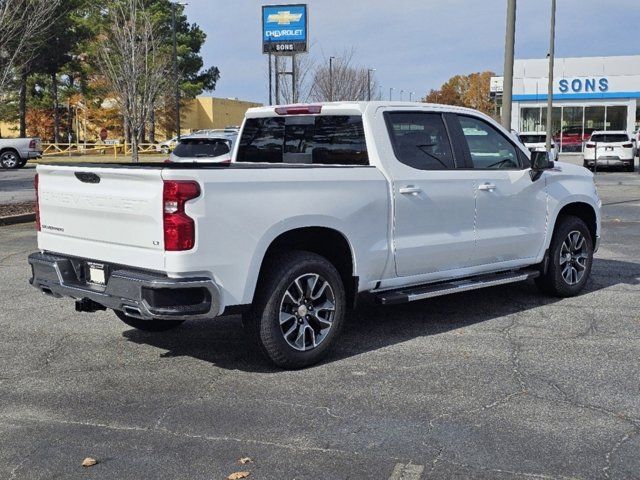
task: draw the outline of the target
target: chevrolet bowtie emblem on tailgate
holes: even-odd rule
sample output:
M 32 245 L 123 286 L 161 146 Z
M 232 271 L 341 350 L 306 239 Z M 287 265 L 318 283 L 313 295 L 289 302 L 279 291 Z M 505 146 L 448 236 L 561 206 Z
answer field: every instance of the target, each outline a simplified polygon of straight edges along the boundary
M 289 11 L 280 11 L 276 14 L 269 14 L 267 19 L 267 23 L 277 23 L 280 25 L 289 25 L 293 22 L 299 22 L 302 16 L 302 13 L 297 14 L 293 14 Z

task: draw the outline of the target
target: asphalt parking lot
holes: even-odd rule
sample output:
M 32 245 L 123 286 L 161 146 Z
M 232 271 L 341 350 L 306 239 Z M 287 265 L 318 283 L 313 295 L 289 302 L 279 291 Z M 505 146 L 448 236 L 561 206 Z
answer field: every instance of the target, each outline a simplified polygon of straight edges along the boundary
M 251 350 L 237 317 L 186 323 L 177 329 L 158 335 L 131 330 L 110 313 L 75 314 L 73 302 L 48 298 L 28 286 L 29 270 L 25 256 L 37 248 L 32 224 L 0 228 L 0 479 L 102 479 L 223 479 L 235 471 L 250 471 L 249 479 L 552 478 L 640 478 L 640 174 L 597 173 L 603 203 L 603 239 L 586 292 L 577 298 L 559 299 L 542 296 L 532 283 L 510 285 L 396 307 L 362 309 L 350 315 L 340 344 L 328 361 L 314 368 L 292 372 L 273 369 Z M 100 462 L 89 469 L 79 465 L 89 455 Z M 237 464 L 240 457 L 251 457 L 253 463 Z

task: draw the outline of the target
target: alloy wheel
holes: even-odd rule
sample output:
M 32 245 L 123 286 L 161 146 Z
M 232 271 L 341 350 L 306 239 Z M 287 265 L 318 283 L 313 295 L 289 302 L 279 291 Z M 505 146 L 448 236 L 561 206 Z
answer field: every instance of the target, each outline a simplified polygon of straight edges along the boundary
M 7 169 L 15 168 L 18 163 L 18 158 L 16 154 L 12 152 L 5 152 L 0 158 L 0 162 L 4 168 L 9 168 Z
M 559 262 L 561 269 L 563 279 L 569 285 L 574 285 L 580 282 L 583 278 L 587 269 L 589 259 L 588 246 L 587 242 L 584 236 L 580 231 L 574 230 L 569 233 L 561 246 Z
M 317 347 L 326 339 L 332 327 L 336 307 L 334 291 L 326 279 L 316 273 L 307 273 L 296 278 L 288 287 L 284 293 L 281 301 L 279 313 L 279 325 L 284 338 L 288 345 L 299 351 L 307 351 Z

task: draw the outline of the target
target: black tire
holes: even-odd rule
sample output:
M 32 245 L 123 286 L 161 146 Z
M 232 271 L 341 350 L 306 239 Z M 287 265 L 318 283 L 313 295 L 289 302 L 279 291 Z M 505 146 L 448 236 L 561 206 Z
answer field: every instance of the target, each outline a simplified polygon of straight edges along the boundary
M 587 225 L 580 218 L 568 215 L 563 215 L 558 218 L 550 246 L 547 271 L 534 280 L 539 288 L 545 292 L 558 297 L 570 297 L 579 294 L 588 280 L 593 262 L 593 240 Z M 572 242 L 569 236 L 576 237 L 574 232 L 578 232 L 584 240 L 584 249 L 577 255 L 584 259 L 583 263 L 573 259 L 569 260 L 565 257 L 568 252 L 573 258 L 573 248 L 566 249 L 568 244 L 571 248 Z M 582 276 L 578 279 L 578 271 L 582 271 Z M 574 277 L 573 271 L 577 272 Z
M 277 366 L 288 369 L 300 369 L 314 364 L 325 358 L 334 344 L 343 326 L 346 307 L 346 297 L 344 285 L 338 271 L 326 258 L 310 252 L 300 251 L 290 251 L 277 254 L 268 259 L 259 282 L 252 308 L 243 318 L 243 323 L 248 332 L 266 355 Z M 287 295 L 287 291 L 294 287 L 296 281 L 304 283 L 305 292 L 299 291 L 300 304 L 296 303 L 291 295 Z M 333 310 L 317 308 L 318 304 L 326 302 L 322 298 L 315 300 L 313 295 L 322 289 L 328 301 L 325 305 L 333 304 Z M 288 314 L 291 318 L 281 323 L 281 317 Z M 290 344 L 297 344 L 301 337 L 300 349 Z M 281 309 L 291 309 L 286 313 L 282 314 Z M 320 314 L 323 310 L 328 313 L 328 317 Z M 285 330 L 292 332 L 287 338 Z M 307 312 L 307 300 L 310 307 Z M 330 324 L 327 329 L 321 328 Z
M 149 332 L 161 332 L 170 330 L 177 327 L 182 324 L 185 320 L 142 320 L 127 315 L 120 311 L 114 310 L 114 313 L 127 325 L 136 329 Z
M 20 168 L 21 164 L 21 158 L 17 151 L 13 150 L 4 150 L 0 156 L 0 167 L 7 169 L 15 169 Z
M 630 164 L 627 166 L 625 170 L 628 172 L 633 173 L 635 170 L 635 160 L 632 160 Z

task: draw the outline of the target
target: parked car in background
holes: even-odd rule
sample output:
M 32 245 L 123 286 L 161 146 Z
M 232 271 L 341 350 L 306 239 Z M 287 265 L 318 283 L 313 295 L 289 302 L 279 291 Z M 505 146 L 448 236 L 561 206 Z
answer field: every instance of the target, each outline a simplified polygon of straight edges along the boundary
M 519 136 L 524 145 L 532 152 L 546 151 L 546 132 L 524 132 L 519 134 Z M 554 161 L 558 161 L 559 150 L 555 141 L 552 137 L 551 146 L 551 157 Z
M 553 136 L 554 140 L 562 152 L 582 152 L 584 143 L 595 129 L 579 126 L 570 126 L 564 128 Z
M 176 146 L 178 142 L 178 138 L 177 136 L 170 139 L 160 143 L 155 146 L 156 150 L 161 153 L 167 154 L 171 152 Z
M 217 133 L 197 133 L 181 137 L 179 143 L 171 153 L 169 158 L 169 162 L 215 163 L 227 163 L 231 162 L 231 152 L 237 136 L 235 133 L 227 133 L 221 131 Z
M 0 139 L 0 167 L 7 169 L 15 169 L 23 167 L 29 159 L 40 158 L 44 152 L 40 138 L 16 138 L 14 139 Z
M 190 165 L 186 163 L 39 165 L 36 179 L 38 251 L 30 256 L 33 286 L 53 297 L 74 297 L 77 311 L 92 312 L 111 308 L 124 323 L 137 329 L 156 332 L 171 329 L 191 318 L 213 323 L 219 315 L 242 313 L 245 326 L 267 357 L 283 368 L 300 368 L 320 361 L 337 341 L 348 308 L 369 297 L 386 306 L 498 285 L 509 302 L 510 283 L 533 279 L 544 292 L 563 297 L 578 295 L 587 282 L 600 234 L 600 203 L 592 173 L 576 165 L 551 162 L 546 152 L 530 152 L 490 117 L 470 109 L 443 105 L 388 102 L 339 102 L 326 104 L 249 108 L 230 164 Z M 217 139 L 191 137 L 176 147 L 210 149 Z
M 588 168 L 594 168 L 594 166 L 611 166 L 622 167 L 630 172 L 634 171 L 636 148 L 631 135 L 624 131 L 594 131 L 585 145 L 584 156 L 584 166 Z

